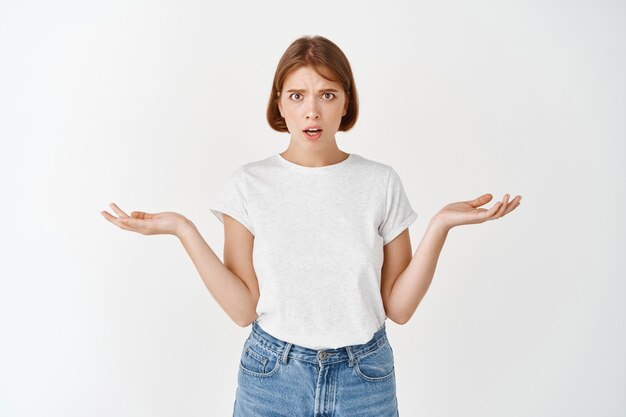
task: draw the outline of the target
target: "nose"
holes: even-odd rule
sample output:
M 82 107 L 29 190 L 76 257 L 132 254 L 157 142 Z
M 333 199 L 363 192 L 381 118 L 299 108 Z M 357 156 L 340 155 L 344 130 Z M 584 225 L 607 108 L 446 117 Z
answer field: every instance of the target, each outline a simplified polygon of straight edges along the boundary
M 317 119 L 320 117 L 319 113 L 318 104 L 315 98 L 311 98 L 311 99 L 308 104 L 306 110 L 306 115 L 307 119 Z

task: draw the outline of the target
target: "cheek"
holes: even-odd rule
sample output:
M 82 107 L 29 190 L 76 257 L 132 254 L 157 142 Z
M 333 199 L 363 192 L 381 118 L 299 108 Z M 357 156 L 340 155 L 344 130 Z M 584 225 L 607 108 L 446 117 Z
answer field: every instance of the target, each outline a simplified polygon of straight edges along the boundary
M 281 113 L 284 118 L 287 118 L 293 115 L 294 113 L 294 106 L 288 103 L 286 105 L 284 104 L 281 105 L 280 108 Z
M 338 119 L 342 119 L 344 114 L 345 108 L 343 104 L 339 104 L 333 108 L 333 113 Z

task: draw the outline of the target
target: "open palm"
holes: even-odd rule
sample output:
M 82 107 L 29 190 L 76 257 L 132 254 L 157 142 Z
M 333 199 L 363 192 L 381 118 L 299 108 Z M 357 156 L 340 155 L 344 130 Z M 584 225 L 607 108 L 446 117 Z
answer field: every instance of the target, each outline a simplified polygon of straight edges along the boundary
M 466 224 L 475 224 L 500 218 L 509 213 L 519 206 L 521 196 L 517 195 L 514 199 L 509 202 L 509 194 L 505 194 L 503 200 L 496 203 L 490 209 L 480 208 L 479 207 L 489 202 L 492 198 L 492 194 L 485 194 L 473 200 L 457 202 L 449 204 L 441 209 L 437 214 L 438 219 L 449 228 Z
M 112 223 L 123 229 L 140 233 L 145 235 L 166 234 L 171 234 L 176 235 L 186 220 L 184 216 L 178 213 L 172 212 L 149 213 L 138 211 L 133 211 L 130 216 L 120 209 L 115 203 L 111 203 L 110 206 L 118 216 L 117 218 L 106 211 L 102 211 L 101 214 Z

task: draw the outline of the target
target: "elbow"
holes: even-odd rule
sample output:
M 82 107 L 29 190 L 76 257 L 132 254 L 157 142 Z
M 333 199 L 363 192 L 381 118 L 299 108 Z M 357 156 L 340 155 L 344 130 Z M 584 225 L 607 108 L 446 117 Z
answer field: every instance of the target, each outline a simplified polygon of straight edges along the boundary
M 399 325 L 403 325 L 407 323 L 409 321 L 410 317 L 406 317 L 393 315 L 391 316 L 387 316 L 390 320 Z
M 253 303 L 249 307 L 244 310 L 246 311 L 241 311 L 238 320 L 234 320 L 240 327 L 244 328 L 249 326 L 258 318 L 258 314 L 256 310 L 258 304 L 259 296 L 256 296 Z
M 403 318 L 401 319 L 395 320 L 395 323 L 399 325 L 405 325 L 411 319 L 409 318 Z
M 235 321 L 238 326 L 244 328 L 249 326 L 252 322 L 253 321 L 247 320 L 239 320 Z
M 258 317 L 255 313 L 254 319 L 249 317 L 245 319 L 236 321 L 237 325 L 243 328 L 250 326 L 256 319 Z

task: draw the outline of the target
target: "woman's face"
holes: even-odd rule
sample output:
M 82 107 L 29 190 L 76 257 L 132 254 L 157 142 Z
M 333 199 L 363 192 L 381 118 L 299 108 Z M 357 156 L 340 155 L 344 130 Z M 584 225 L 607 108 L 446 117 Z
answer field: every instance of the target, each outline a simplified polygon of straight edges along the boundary
M 293 140 L 298 141 L 304 144 L 317 143 L 321 145 L 329 141 L 334 141 L 334 137 L 340 125 L 342 118 L 346 113 L 348 105 L 347 97 L 341 84 L 326 79 L 320 76 L 312 67 L 305 66 L 297 69 L 288 75 L 284 81 L 278 102 L 278 108 L 285 122 Z M 307 134 L 306 129 L 321 129 L 319 133 Z

